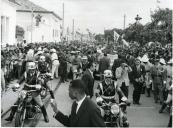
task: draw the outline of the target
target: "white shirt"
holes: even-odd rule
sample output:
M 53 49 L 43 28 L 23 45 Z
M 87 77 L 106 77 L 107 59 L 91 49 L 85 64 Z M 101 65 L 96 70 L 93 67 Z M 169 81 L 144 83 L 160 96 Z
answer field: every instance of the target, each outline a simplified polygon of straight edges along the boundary
M 51 59 L 52 61 L 58 59 L 58 57 L 56 53 L 54 53 L 51 55 Z
M 81 105 L 86 97 L 86 94 L 80 101 L 76 101 L 76 103 L 79 105 L 77 106 L 76 113 L 77 113 Z
M 123 68 L 121 66 L 117 68 L 116 71 L 117 84 L 120 88 L 122 86 L 122 82 L 125 82 L 125 85 L 128 86 L 129 86 L 130 83 L 129 80 L 128 72 L 131 72 L 132 71 L 131 67 L 125 67 L 125 69 L 121 69 Z

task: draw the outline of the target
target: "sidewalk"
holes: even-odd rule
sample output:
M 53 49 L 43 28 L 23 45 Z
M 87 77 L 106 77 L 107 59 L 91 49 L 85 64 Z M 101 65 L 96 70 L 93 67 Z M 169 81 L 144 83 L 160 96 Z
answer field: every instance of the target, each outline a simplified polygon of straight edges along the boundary
M 5 116 L 10 110 L 11 106 L 16 102 L 18 98 L 18 93 L 20 92 L 13 92 L 13 90 L 11 88 L 16 81 L 12 81 L 9 85 L 9 89 L 5 92 L 5 95 L 4 93 L 1 99 L 1 109 L 3 109 L 3 113 L 1 113 L 1 118 Z M 55 85 L 53 86 L 52 87 L 53 91 L 54 91 L 56 87 L 58 82 L 59 82 L 59 79 L 55 79 L 51 81 L 52 85 Z M 21 88 L 23 87 L 22 85 Z M 48 95 L 49 97 L 49 92 Z

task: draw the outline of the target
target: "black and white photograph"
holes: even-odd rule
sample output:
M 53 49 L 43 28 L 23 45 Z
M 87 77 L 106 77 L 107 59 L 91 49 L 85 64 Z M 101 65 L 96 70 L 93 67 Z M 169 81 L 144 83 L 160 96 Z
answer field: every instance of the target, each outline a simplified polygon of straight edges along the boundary
M 172 103 L 173 81 L 172 28 L 172 18 L 173 0 L 0 0 L 0 14 L 1 68 L 1 127 L 116 127 L 128 128 L 139 127 L 172 127 Z

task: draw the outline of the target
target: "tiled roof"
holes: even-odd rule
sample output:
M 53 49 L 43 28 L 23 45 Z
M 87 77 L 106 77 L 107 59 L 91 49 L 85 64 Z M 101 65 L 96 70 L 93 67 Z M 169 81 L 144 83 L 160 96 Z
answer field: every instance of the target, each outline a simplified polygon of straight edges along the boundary
M 52 14 L 59 19 L 62 20 L 62 18 L 57 15 L 57 14 L 52 11 L 49 11 L 39 6 L 28 0 L 12 0 L 10 1 L 14 1 L 20 4 L 21 5 L 17 7 L 17 12 L 31 12 L 32 8 L 33 10 L 33 12 L 37 12 L 40 13 L 38 12 L 43 13 L 51 13 Z
M 15 1 L 21 5 L 17 8 L 17 10 L 30 11 L 31 11 L 32 8 L 34 11 L 47 11 L 47 10 L 39 6 L 28 0 L 12 0 Z
M 17 0 L 7 0 L 17 5 L 21 5 L 15 1 Z

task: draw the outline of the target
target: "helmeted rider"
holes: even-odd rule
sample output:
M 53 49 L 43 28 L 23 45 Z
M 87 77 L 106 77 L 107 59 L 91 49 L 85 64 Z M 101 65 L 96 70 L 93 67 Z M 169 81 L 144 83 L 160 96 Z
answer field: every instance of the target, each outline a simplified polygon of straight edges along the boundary
M 111 70 L 105 70 L 104 73 L 104 80 L 100 83 L 99 83 L 96 94 L 97 100 L 96 98 L 98 104 L 100 102 L 99 100 L 100 98 L 106 101 L 116 102 L 117 104 L 118 100 L 116 98 L 117 92 L 119 96 L 119 100 L 120 99 L 123 101 L 127 101 L 127 99 L 124 95 L 121 89 L 120 88 L 119 86 L 118 88 L 116 81 L 112 80 L 113 75 L 112 74 Z
M 40 72 L 41 80 L 42 84 L 40 84 L 46 87 L 44 88 L 48 88 L 49 91 L 52 99 L 55 99 L 54 96 L 53 92 L 49 83 L 48 83 L 50 79 L 47 79 L 47 77 L 51 77 L 50 69 L 50 65 L 46 62 L 46 57 L 43 55 L 42 54 L 39 58 L 38 63 L 38 71 Z
M 40 84 L 40 80 L 38 79 L 39 73 L 36 69 L 36 66 L 35 62 L 31 61 L 29 61 L 27 67 L 28 65 L 27 69 L 28 69 L 21 78 L 18 82 L 17 82 L 15 87 L 20 87 L 20 84 L 24 82 L 25 82 L 23 90 L 36 90 L 34 89 L 39 90 L 31 93 L 32 97 L 39 106 L 40 107 L 44 117 L 45 122 L 49 122 L 49 121 L 46 110 L 43 103 L 41 99 L 40 92 L 40 86 L 37 86 Z M 13 107 L 12 106 L 10 116 L 4 120 L 8 121 L 12 121 L 14 116 L 17 109 L 17 107 Z M 17 100 L 17 102 L 13 105 L 17 105 L 19 104 L 19 100 Z

